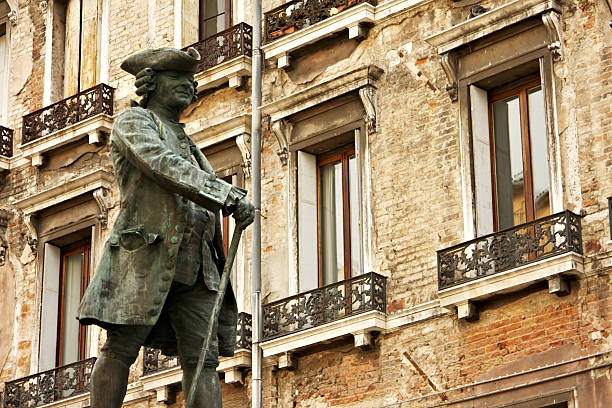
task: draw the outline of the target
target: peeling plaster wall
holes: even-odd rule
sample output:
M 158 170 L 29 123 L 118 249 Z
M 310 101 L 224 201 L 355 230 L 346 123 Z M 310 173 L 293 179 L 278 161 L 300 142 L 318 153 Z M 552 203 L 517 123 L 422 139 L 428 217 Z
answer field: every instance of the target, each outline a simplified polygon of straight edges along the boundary
M 539 286 L 486 303 L 477 323 L 458 321 L 453 313 L 377 336 L 372 349 L 355 349 L 348 338 L 302 350 L 295 356 L 297 368 L 276 370 L 268 361 L 264 371 L 264 407 L 372 407 L 433 393 L 510 370 L 552 362 L 561 353 L 580 355 L 611 349 L 612 293 L 612 245 L 609 235 L 606 198 L 612 195 L 612 36 L 608 25 L 611 15 L 603 1 L 566 1 L 563 11 L 565 59 L 554 64 L 565 208 L 582 213 L 585 268 L 590 278 L 572 283 L 572 293 L 563 299 L 548 294 L 545 287 Z M 370 137 L 374 255 L 373 270 L 387 275 L 387 312 L 395 313 L 437 298 L 436 250 L 462 242 L 463 232 L 458 103 L 451 103 L 445 89 L 447 81 L 434 49 L 422 39 L 465 20 L 473 3 L 492 8 L 506 1 L 441 1 L 430 3 L 390 17 L 370 28 L 363 42 L 336 39 L 295 56 L 293 70 L 286 71 L 267 66 L 263 79 L 265 104 L 323 82 L 358 66 L 373 64 L 385 70 L 377 84 L 378 132 Z M 44 167 L 18 167 L 0 178 L 0 207 L 15 212 L 7 233 L 9 244 L 7 265 L 0 267 L 1 291 L 9 294 L 0 300 L 0 337 L 11 339 L 0 344 L 0 382 L 36 373 L 40 308 L 40 255 L 35 258 L 27 245 L 28 231 L 14 202 L 97 168 L 112 171 L 107 145 L 100 148 L 81 148 L 55 155 Z M 262 259 L 264 303 L 292 295 L 290 271 L 293 262 L 287 223 L 289 206 L 296 198 L 288 193 L 288 170 L 277 157 L 278 143 L 270 131 L 269 119 L 264 118 L 262 157 Z M 109 85 L 116 87 L 115 112 L 122 112 L 134 98 L 133 78 L 118 68 L 130 53 L 150 47 L 172 46 L 174 39 L 174 1 L 109 0 Z M 20 1 L 18 25 L 11 27 L 11 85 L 9 95 L 9 121 L 16 134 L 15 147 L 20 141 L 22 115 L 42 107 L 46 19 L 38 2 Z M 250 111 L 250 80 L 239 89 L 221 88 L 208 91 L 183 115 L 189 133 Z M 611 406 L 609 374 L 593 373 L 593 384 L 583 378 L 579 382 L 584 390 L 592 386 L 601 401 L 583 400 L 584 406 Z M 225 407 L 246 407 L 250 397 L 250 375 L 246 373 L 242 385 L 223 385 Z M 98 230 L 93 249 L 98 255 L 109 230 Z M 248 272 L 251 237 L 246 232 L 242 256 Z M 243 310 L 250 310 L 250 277 L 245 278 Z M 114 188 L 109 226 L 118 214 L 118 191 Z M 131 407 L 159 407 L 153 397 L 130 404 Z M 136 385 L 142 368 L 140 360 L 132 369 L 130 380 Z M 405 406 L 430 406 L 441 399 L 423 399 Z M 282 3 L 264 0 L 264 12 Z M 171 406 L 182 406 L 182 393 Z M 100 347 L 106 336 L 102 333 L 97 342 Z

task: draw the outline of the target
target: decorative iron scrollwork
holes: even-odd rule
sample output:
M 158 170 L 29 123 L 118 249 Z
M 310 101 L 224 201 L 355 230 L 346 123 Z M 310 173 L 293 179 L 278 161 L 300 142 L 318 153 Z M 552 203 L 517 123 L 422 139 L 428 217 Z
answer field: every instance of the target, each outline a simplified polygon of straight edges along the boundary
M 241 311 L 238 315 L 237 332 L 237 336 L 236 349 L 250 349 L 252 345 L 252 316 L 249 314 Z
M 579 216 L 569 211 L 566 211 L 488 235 L 445 249 L 438 251 L 438 285 L 440 290 L 468 281 L 491 275 L 557 255 L 570 252 L 582 254 L 581 220 Z
M 269 11 L 264 14 L 264 43 L 268 43 L 283 36 L 297 31 L 324 20 L 351 7 L 364 3 L 369 3 L 376 6 L 378 0 L 293 0 Z
M 22 144 L 28 143 L 46 136 L 54 132 L 99 114 L 104 113 L 108 115 L 113 115 L 114 88 L 104 84 L 100 84 L 39 110 L 29 114 L 23 117 L 23 123 Z
M 145 347 L 143 353 L 143 375 L 147 375 L 173 368 L 181 366 L 176 356 L 166 356 L 162 354 L 160 350 L 149 347 Z M 236 339 L 236 349 L 251 349 L 252 333 L 252 319 L 250 314 L 243 312 L 238 313 Z
M 202 59 L 198 65 L 197 72 L 201 72 L 213 67 L 221 63 L 242 55 L 248 56 L 252 56 L 252 27 L 245 23 L 240 23 L 185 48 L 193 47 L 198 51 Z
M 90 378 L 96 358 L 94 357 L 70 364 L 12 381 L 6 382 L 5 387 L 4 408 L 12 408 L 35 407 L 45 404 L 51 403 L 89 391 L 90 387 Z
M 12 157 L 13 151 L 13 130 L 2 126 L 0 126 L 0 156 Z
M 279 337 L 355 315 L 371 311 L 386 312 L 386 278 L 373 272 L 362 275 L 270 303 L 263 306 L 263 341 Z

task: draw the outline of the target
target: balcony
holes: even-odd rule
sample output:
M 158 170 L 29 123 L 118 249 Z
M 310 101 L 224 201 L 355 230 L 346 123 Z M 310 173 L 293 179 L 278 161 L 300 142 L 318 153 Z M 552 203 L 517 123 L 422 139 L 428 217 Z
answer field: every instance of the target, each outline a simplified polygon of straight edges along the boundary
M 47 404 L 55 403 L 59 401 L 80 395 L 89 391 L 91 374 L 96 358 L 90 358 L 85 360 L 80 361 L 9 382 L 6 382 L 4 392 L 4 408 L 14 408 L 35 407 Z
M 3 170 L 10 170 L 11 166 L 11 158 L 13 155 L 13 130 L 0 125 L 0 172 Z
M 181 381 L 182 374 L 180 370 L 180 364 L 177 357 L 171 357 L 165 356 L 157 349 L 145 347 L 143 354 L 143 374 L 142 381 L 144 390 L 153 390 L 157 391 L 158 397 L 158 401 L 167 401 L 168 386 Z M 240 367 L 250 367 L 251 361 L 252 318 L 250 314 L 242 312 L 238 314 L 235 355 L 232 357 L 220 357 L 219 365 L 216 370 L 225 373 L 225 383 L 241 381 Z
M 356 347 L 370 345 L 370 332 L 383 331 L 386 327 L 386 277 L 373 272 L 362 275 L 263 305 L 263 323 L 262 347 L 264 356 L 280 355 L 279 367 L 291 365 L 288 352 L 313 344 L 348 335 L 353 335 Z
M 108 134 L 112 127 L 112 122 L 114 95 L 114 88 L 103 83 L 39 110 L 31 113 L 23 117 L 22 141 L 20 147 L 24 157 L 30 158 L 33 166 L 39 166 L 43 164 L 43 154 L 59 147 L 86 137 L 91 145 L 103 142 L 104 134 Z
M 198 51 L 202 57 L 194 79 L 198 82 L 198 91 L 219 87 L 225 83 L 229 83 L 230 88 L 238 88 L 242 83 L 242 78 L 251 75 L 252 37 L 252 27 L 245 23 L 240 23 L 194 44 L 189 45 Z
M 4 156 L 4 157 L 8 158 L 12 157 L 13 153 L 13 130 L 0 125 L 0 156 Z
M 363 25 L 373 23 L 375 18 L 375 12 L 376 0 L 333 0 L 329 1 L 317 0 L 293 0 L 264 13 L 264 52 L 267 58 L 272 57 L 276 58 L 278 68 L 283 68 L 289 66 L 289 52 L 315 42 L 334 33 L 347 29 L 349 38 L 360 38 L 364 36 Z
M 473 302 L 486 299 L 495 295 L 516 291 L 539 281 L 547 280 L 550 292 L 560 295 L 568 293 L 569 287 L 564 277 L 571 275 L 578 276 L 583 274 L 581 221 L 579 216 L 569 211 L 565 211 L 541 219 L 491 234 L 445 249 L 438 251 L 438 294 L 442 306 L 449 308 L 457 307 L 459 317 L 470 320 L 478 318 Z

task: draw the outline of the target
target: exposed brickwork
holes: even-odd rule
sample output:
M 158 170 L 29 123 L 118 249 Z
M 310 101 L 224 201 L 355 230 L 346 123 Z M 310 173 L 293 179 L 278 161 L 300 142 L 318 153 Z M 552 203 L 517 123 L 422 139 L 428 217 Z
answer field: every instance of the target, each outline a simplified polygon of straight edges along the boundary
M 582 214 L 586 277 L 571 282 L 571 294 L 562 298 L 548 293 L 545 282 L 479 303 L 480 319 L 474 323 L 458 320 L 454 312 L 377 334 L 372 348 L 357 349 L 350 336 L 297 351 L 293 369 L 277 369 L 272 358 L 265 361 L 263 394 L 265 407 L 383 407 L 426 407 L 458 399 L 483 391 L 476 386 L 454 389 L 471 383 L 612 349 L 612 248 L 606 198 L 612 196 L 612 37 L 608 22 L 612 17 L 604 1 L 566 1 L 563 7 L 564 59 L 553 66 L 561 164 L 564 207 Z M 378 132 L 369 136 L 374 254 L 373 270 L 387 276 L 387 313 L 397 315 L 414 306 L 437 299 L 436 251 L 464 241 L 459 104 L 451 102 L 445 89 L 448 81 L 440 65 L 440 58 L 424 38 L 466 20 L 470 6 L 448 0 L 428 3 L 392 16 L 369 28 L 366 38 L 355 46 L 348 56 L 320 69 L 316 75 L 294 75 L 267 65 L 264 74 L 264 105 L 363 65 L 376 65 L 385 71 L 376 84 Z M 58 167 L 24 165 L 0 176 L 0 207 L 13 213 L 7 232 L 9 267 L 15 281 L 16 306 L 12 315 L 0 317 L 14 322 L 6 362 L 0 360 L 0 383 L 37 372 L 43 258 L 28 256 L 28 230 L 14 202 L 96 169 L 112 171 L 107 144 Z M 279 147 L 268 119 L 264 118 L 262 157 L 262 258 L 264 303 L 293 294 L 295 256 L 288 240 L 293 230 L 287 225 L 292 201 L 288 166 L 283 166 L 276 152 Z M 109 84 L 116 88 L 115 112 L 122 112 L 134 98 L 133 78 L 118 67 L 131 52 L 149 47 L 171 46 L 174 41 L 174 1 L 109 0 Z M 11 29 L 11 65 L 27 71 L 9 91 L 9 127 L 15 129 L 15 146 L 21 142 L 21 116 L 43 106 L 46 16 L 37 1 L 20 1 L 19 23 Z M 250 111 L 251 80 L 241 87 L 209 90 L 183 114 L 189 134 Z M 224 407 L 248 407 L 251 399 L 251 375 L 247 369 L 242 383 L 223 385 Z M 606 406 L 610 388 L 608 367 L 589 374 L 595 381 L 579 380 L 581 393 L 599 395 L 600 406 Z M 245 276 L 240 310 L 250 310 L 250 276 Z M 249 272 L 251 237 L 246 233 L 240 261 Z M 150 396 L 130 403 L 129 407 L 161 407 L 151 392 Z M 131 368 L 130 383 L 138 388 L 142 366 L 140 361 Z M 118 196 L 115 189 L 109 223 L 118 215 Z M 175 383 L 176 400 L 170 407 L 184 406 L 183 394 Z M 479 5 L 491 9 L 508 1 L 479 1 Z M 264 11 L 275 7 L 280 1 L 264 1 Z M 102 230 L 98 249 L 109 232 Z M 300 57 L 300 64 L 310 64 L 307 55 Z M 580 406 L 594 406 L 595 397 Z M 488 406 L 477 402 L 470 406 Z

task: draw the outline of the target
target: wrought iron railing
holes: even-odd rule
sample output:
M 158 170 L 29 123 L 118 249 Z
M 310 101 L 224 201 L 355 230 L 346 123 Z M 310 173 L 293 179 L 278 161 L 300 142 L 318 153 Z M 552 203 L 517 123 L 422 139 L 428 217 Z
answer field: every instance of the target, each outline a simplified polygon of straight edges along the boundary
M 163 355 L 159 349 L 149 347 L 145 347 L 143 355 L 143 375 L 148 375 L 157 372 L 181 366 L 177 357 L 171 357 Z M 252 322 L 251 315 L 244 312 L 238 312 L 236 340 L 236 349 L 250 349 L 251 345 L 252 331 L 251 332 Z
M 242 55 L 248 56 L 252 56 L 252 27 L 245 23 L 240 23 L 189 46 L 195 48 L 200 54 L 202 58 L 197 68 L 197 72 L 204 71 L 221 63 Z
M 68 126 L 79 122 L 96 115 L 102 113 L 113 116 L 114 88 L 104 84 L 100 84 L 27 115 L 23 117 L 22 144 L 36 140 Z
M 78 362 L 59 367 L 16 380 L 6 382 L 4 393 L 4 408 L 31 408 L 51 403 L 89 391 L 91 374 L 96 358 L 92 357 Z
M 263 333 L 262 340 L 269 340 L 342 319 L 351 316 L 373 311 L 386 312 L 386 277 L 373 272 L 365 274 L 293 296 L 263 305 Z
M 268 43 L 277 39 L 283 36 L 297 31 L 324 20 L 348 8 L 364 3 L 369 3 L 376 6 L 378 0 L 293 0 L 264 13 L 264 43 Z
M 462 283 L 498 273 L 557 255 L 570 252 L 582 253 L 582 243 L 581 220 L 579 216 L 569 211 L 559 213 L 468 241 L 455 246 L 438 251 L 438 286 L 440 290 Z
M 11 157 L 13 152 L 13 130 L 0 125 L 0 156 Z

